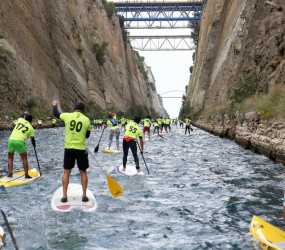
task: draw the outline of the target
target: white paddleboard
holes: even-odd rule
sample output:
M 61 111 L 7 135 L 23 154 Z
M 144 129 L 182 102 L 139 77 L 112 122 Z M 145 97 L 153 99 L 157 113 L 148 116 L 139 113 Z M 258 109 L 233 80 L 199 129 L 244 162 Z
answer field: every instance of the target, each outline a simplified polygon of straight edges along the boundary
M 117 150 L 110 148 L 111 149 L 106 148 L 102 150 L 103 153 L 112 154 L 116 154 L 121 153 L 119 152 L 121 151 Z
M 139 174 L 135 166 L 133 165 L 127 165 L 125 170 L 124 172 L 123 167 L 122 165 L 118 167 L 117 166 L 117 171 L 122 174 L 128 176 L 143 175 L 145 174 L 141 171 Z
M 81 184 L 69 183 L 68 188 L 67 197 L 68 201 L 63 203 L 62 204 L 61 199 L 63 195 L 62 187 L 59 187 L 54 193 L 51 200 L 51 205 L 53 210 L 59 212 L 69 212 L 73 210 L 81 210 L 85 212 L 93 212 L 95 211 L 97 207 L 97 203 L 95 198 L 92 192 L 88 189 L 87 190 L 87 196 L 90 200 L 87 202 L 82 202 L 82 188 Z

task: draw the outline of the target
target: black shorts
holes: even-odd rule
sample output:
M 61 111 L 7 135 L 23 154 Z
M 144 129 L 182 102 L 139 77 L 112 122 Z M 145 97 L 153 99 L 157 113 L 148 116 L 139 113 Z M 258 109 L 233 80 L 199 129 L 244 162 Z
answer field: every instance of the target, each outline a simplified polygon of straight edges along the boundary
M 69 149 L 65 149 L 64 154 L 64 169 L 68 169 L 71 170 L 75 165 L 75 161 L 77 161 L 78 168 L 83 171 L 87 171 L 86 170 L 89 166 L 88 156 L 88 152 L 85 150 Z

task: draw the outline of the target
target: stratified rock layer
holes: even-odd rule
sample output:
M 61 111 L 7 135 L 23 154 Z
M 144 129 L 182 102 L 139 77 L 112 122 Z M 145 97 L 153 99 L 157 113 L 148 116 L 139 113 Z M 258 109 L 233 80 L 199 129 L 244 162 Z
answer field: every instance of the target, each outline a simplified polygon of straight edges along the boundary
M 276 160 L 284 162 L 285 149 L 284 128 L 279 124 L 284 124 L 285 101 L 279 96 L 285 96 L 285 53 L 285 0 L 208 0 L 205 6 L 200 30 L 199 41 L 194 66 L 187 93 L 184 109 L 189 111 L 186 115 L 191 115 L 196 121 L 196 125 L 220 135 L 225 135 L 248 147 L 265 154 Z M 252 119 L 250 113 L 257 118 Z M 275 96 L 280 99 L 274 101 Z
M 103 110 L 127 111 L 133 107 L 138 107 L 145 112 L 155 114 L 160 114 L 164 112 L 163 106 L 157 106 L 157 102 L 152 97 L 157 95 L 137 66 L 138 57 L 132 50 L 129 44 L 124 41 L 118 17 L 108 17 L 101 1 L 83 0 L 2 0 L 0 4 L 0 104 L 2 116 L 15 112 L 19 112 L 26 108 L 36 105 L 43 110 L 48 110 L 52 99 L 59 98 L 65 108 L 70 108 L 75 100 L 81 100 Z M 105 50 L 103 44 L 108 44 Z

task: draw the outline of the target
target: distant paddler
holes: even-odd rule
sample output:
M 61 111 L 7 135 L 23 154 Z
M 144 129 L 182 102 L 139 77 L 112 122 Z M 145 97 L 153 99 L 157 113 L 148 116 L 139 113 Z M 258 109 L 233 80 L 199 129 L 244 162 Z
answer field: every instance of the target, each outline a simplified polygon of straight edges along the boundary
M 170 118 L 166 118 L 164 122 L 165 130 L 167 132 L 171 132 L 171 119 Z
M 32 178 L 28 173 L 29 168 L 26 141 L 30 138 L 33 146 L 36 147 L 36 143 L 34 138 L 35 132 L 35 131 L 31 123 L 33 118 L 29 113 L 25 112 L 22 117 L 17 120 L 16 120 L 14 128 L 8 140 L 8 177 L 13 177 L 13 169 L 14 153 L 16 152 L 20 155 L 24 170 L 25 174 L 25 178 Z
M 157 131 L 158 136 L 159 134 L 160 127 L 159 124 L 157 120 L 154 120 L 153 124 L 154 128 L 153 134 L 155 134 Z
M 163 118 L 161 117 L 156 120 L 159 126 L 160 131 L 162 134 L 163 126 Z
M 188 132 L 190 136 L 190 130 L 194 130 L 191 128 L 191 119 L 190 118 L 186 118 L 185 121 L 185 126 L 186 124 L 185 129 L 185 136 L 187 133 Z
M 120 120 L 121 127 L 125 130 L 126 125 L 128 121 L 126 118 L 122 117 Z
M 108 148 L 110 151 L 113 140 L 114 135 L 116 138 L 116 146 L 118 151 L 119 149 L 119 141 L 120 133 L 119 122 L 117 118 L 115 113 L 109 113 L 107 124 L 107 125 L 110 129 L 109 140 Z
M 139 125 L 141 119 L 139 117 L 135 117 L 134 120 L 130 120 L 127 124 L 125 129 L 125 133 L 123 139 L 123 171 L 127 170 L 126 169 L 128 153 L 129 149 L 131 149 L 134 159 L 137 170 L 139 174 L 141 172 L 139 164 L 139 161 L 137 153 L 137 140 L 139 140 L 140 146 L 141 151 L 143 152 L 144 147 L 143 134 L 141 129 Z
M 56 127 L 57 123 L 57 120 L 54 118 L 53 117 L 51 121 L 52 127 Z
M 65 113 L 61 113 L 59 109 L 58 102 L 54 100 L 53 105 L 53 110 L 54 116 L 63 121 L 65 125 L 65 132 L 64 155 L 64 173 L 62 178 L 63 192 L 63 197 L 61 198 L 61 202 L 67 202 L 68 200 L 67 193 L 70 175 L 72 169 L 75 165 L 76 160 L 79 169 L 82 187 L 83 191 L 82 200 L 84 202 L 88 202 L 89 200 L 86 194 L 88 183 L 88 178 L 86 170 L 88 169 L 89 165 L 88 157 L 88 153 L 86 150 L 86 138 L 89 138 L 91 129 L 90 122 L 89 118 L 83 114 L 85 107 L 84 103 L 78 102 L 76 103 L 73 112 Z
M 151 118 L 149 115 L 147 118 L 143 119 L 143 131 L 144 138 L 145 140 L 145 135 L 147 132 L 149 140 L 150 140 L 150 132 L 151 122 Z

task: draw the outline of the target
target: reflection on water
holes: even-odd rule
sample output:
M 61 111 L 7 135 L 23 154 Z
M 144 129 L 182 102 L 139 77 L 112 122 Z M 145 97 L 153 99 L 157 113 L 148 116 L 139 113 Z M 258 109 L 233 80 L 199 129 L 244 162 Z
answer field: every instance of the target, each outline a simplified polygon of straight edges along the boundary
M 108 156 L 98 152 L 95 162 L 93 151 L 99 136 L 100 132 L 94 132 L 89 140 L 90 172 L 89 188 L 94 192 L 99 205 L 97 211 L 92 214 L 77 211 L 67 214 L 59 214 L 51 210 L 50 201 L 52 194 L 61 184 L 63 153 L 63 130 L 59 129 L 37 130 L 37 147 L 44 178 L 31 185 L 0 191 L 0 206 L 8 214 L 21 249 L 33 250 L 48 249 L 54 250 L 129 249 L 254 249 L 248 231 L 249 223 L 253 214 L 261 215 L 274 224 L 285 227 L 282 217 L 282 190 L 284 186 L 284 167 L 269 160 L 265 157 L 243 149 L 231 141 L 213 136 L 200 130 L 195 130 L 191 136 L 184 136 L 183 131 L 179 129 L 173 130 L 172 134 L 166 135 L 166 139 L 153 137 L 151 141 L 146 143 L 145 157 L 151 172 L 150 176 L 125 177 L 112 173 L 125 189 L 125 195 L 120 199 L 112 199 L 107 188 L 103 170 L 114 168 L 121 163 L 121 155 Z M 6 167 L 6 143 L 9 133 L 1 131 L 1 168 Z M 79 182 L 78 170 L 74 169 L 71 182 Z M 30 164 L 36 167 L 36 161 L 32 150 L 30 150 Z M 108 134 L 106 132 L 100 149 L 103 149 L 107 141 Z M 8 249 L 13 249 L 8 236 Z M 19 157 L 15 164 L 20 166 Z

